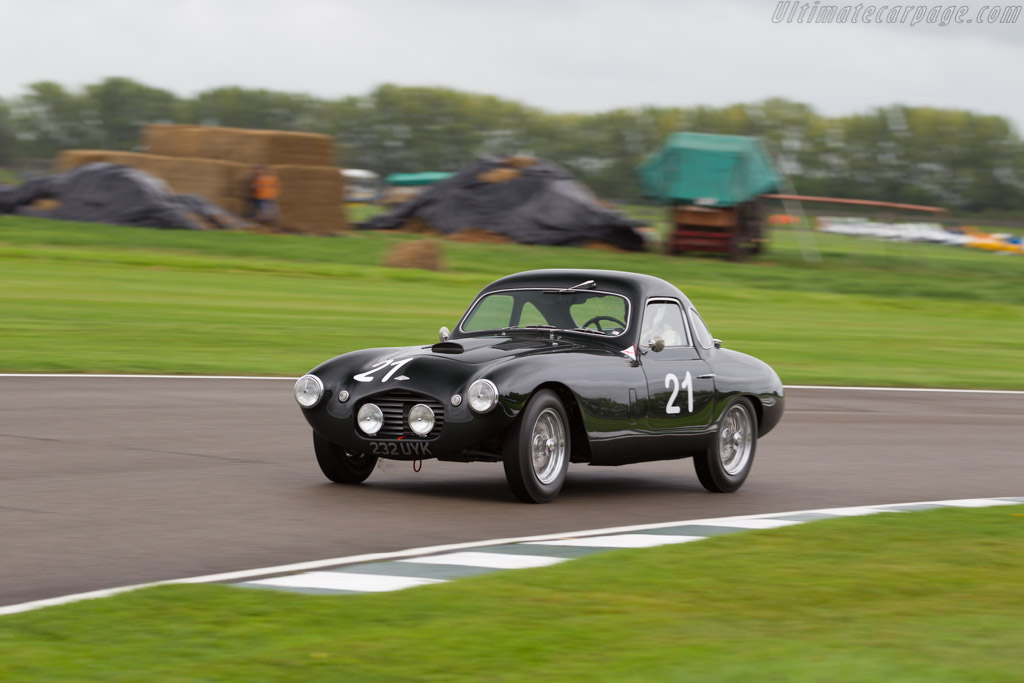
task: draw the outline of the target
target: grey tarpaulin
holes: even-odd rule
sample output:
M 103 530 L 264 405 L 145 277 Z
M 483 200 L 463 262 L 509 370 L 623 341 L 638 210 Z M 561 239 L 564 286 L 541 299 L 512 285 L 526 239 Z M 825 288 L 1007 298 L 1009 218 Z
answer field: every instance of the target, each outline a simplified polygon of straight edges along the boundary
M 131 167 L 107 163 L 92 163 L 67 172 L 30 180 L 18 186 L 0 188 L 0 214 L 14 214 L 45 218 L 160 228 L 203 229 L 207 227 L 230 228 L 242 225 L 239 218 L 197 195 L 175 195 L 163 181 Z M 51 199 L 59 203 L 54 209 L 46 210 L 33 208 L 31 203 L 41 199 Z
M 643 249 L 643 237 L 634 229 L 643 225 L 602 206 L 590 191 L 565 170 L 554 164 L 538 160 L 531 165 L 519 169 L 518 177 L 498 182 L 481 179 L 481 175 L 507 167 L 501 158 L 479 160 L 450 178 L 438 183 L 389 213 L 378 216 L 358 225 L 359 229 L 396 229 L 409 219 L 421 219 L 434 229 L 446 234 L 466 229 L 479 229 L 498 233 L 520 243 L 552 245 L 580 245 L 590 241 L 605 242 L 624 249 L 639 250 Z

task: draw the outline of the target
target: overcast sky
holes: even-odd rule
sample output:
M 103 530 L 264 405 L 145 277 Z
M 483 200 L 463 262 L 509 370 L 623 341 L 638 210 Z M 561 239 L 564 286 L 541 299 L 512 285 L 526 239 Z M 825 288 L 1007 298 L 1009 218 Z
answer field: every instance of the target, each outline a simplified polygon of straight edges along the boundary
M 969 2 L 961 24 L 906 24 L 833 24 L 772 22 L 779 3 L 774 0 L 164 0 L 0 0 L 0 97 L 18 96 L 30 82 L 49 80 L 75 87 L 122 75 L 187 96 L 222 84 L 307 93 L 330 98 L 365 93 L 378 84 L 435 85 L 496 95 L 554 111 L 588 112 L 643 105 L 720 105 L 779 96 L 807 103 L 826 115 L 848 114 L 891 103 L 948 107 L 1004 115 L 1024 132 L 1024 91 L 1018 76 L 1024 61 L 1024 17 L 1009 25 L 979 25 L 976 11 L 995 2 Z

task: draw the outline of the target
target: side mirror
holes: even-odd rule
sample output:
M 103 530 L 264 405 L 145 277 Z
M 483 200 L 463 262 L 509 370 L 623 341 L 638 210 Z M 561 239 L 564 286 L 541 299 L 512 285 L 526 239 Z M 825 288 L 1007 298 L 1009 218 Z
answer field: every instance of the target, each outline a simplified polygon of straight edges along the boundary
M 722 340 L 715 338 L 713 340 L 713 344 L 714 348 L 719 349 L 722 347 Z
M 438 335 L 439 341 L 443 342 L 447 341 L 450 335 L 450 330 L 446 326 L 442 326 L 439 330 Z
M 651 351 L 657 352 L 661 352 L 665 347 L 665 343 L 663 339 L 659 336 L 654 336 L 648 343 Z

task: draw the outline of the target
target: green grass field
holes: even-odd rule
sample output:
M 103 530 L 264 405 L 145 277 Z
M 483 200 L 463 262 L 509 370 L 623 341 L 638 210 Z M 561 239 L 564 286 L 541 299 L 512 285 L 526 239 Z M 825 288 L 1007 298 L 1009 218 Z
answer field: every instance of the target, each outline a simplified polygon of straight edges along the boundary
M 715 538 L 698 543 L 636 552 L 612 552 L 547 569 L 504 573 L 391 594 L 325 598 L 216 586 L 173 586 L 0 618 L 0 680 L 859 680 L 1014 680 L 1019 674 L 1024 628 L 1024 506 L 866 517 Z M 687 292 L 725 345 L 759 356 L 776 367 L 785 382 L 1007 388 L 1024 388 L 1024 258 L 927 245 L 891 244 L 809 233 L 776 232 L 770 253 L 749 263 L 582 249 L 441 242 L 447 269 L 438 272 L 383 267 L 389 249 L 417 235 L 361 233 L 329 238 L 218 232 L 177 232 L 0 217 L 0 371 L 300 374 L 329 356 L 358 348 L 432 342 L 440 325 L 453 325 L 479 288 L 503 274 L 541 267 L 609 268 L 645 272 L 671 280 Z M 809 245 L 822 256 L 820 262 L 803 260 Z
M 312 596 L 220 586 L 169 586 L 0 618 L 0 680 L 329 681 L 451 680 L 699 681 L 1003 681 L 1020 680 L 1024 623 L 1024 505 L 978 509 L 950 509 L 840 519 L 769 531 L 731 534 L 689 544 L 638 551 L 611 551 L 549 568 L 504 572 L 388 594 L 345 596 Z
M 776 232 L 770 253 L 743 265 L 712 258 L 680 258 L 589 249 L 460 243 L 442 240 L 446 269 L 440 272 L 382 267 L 386 254 L 398 242 L 423 238 L 412 235 L 356 232 L 336 237 L 166 231 L 0 217 L 0 369 L 7 371 L 218 373 L 297 375 L 330 356 L 358 348 L 432 342 L 440 325 L 453 326 L 478 289 L 501 275 L 532 268 L 555 267 L 608 268 L 652 273 L 679 285 L 696 304 L 713 330 L 729 347 L 752 353 L 772 364 L 786 383 L 808 383 L 1017 388 L 1024 386 L 1024 258 L 929 245 L 889 244 L 823 234 Z M 804 262 L 799 238 L 812 242 L 822 261 Z

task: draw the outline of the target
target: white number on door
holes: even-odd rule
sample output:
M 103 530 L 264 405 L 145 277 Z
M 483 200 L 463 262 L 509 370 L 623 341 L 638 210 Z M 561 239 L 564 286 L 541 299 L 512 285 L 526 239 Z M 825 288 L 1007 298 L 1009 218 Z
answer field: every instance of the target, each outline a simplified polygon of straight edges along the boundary
M 675 401 L 682 387 L 687 393 L 687 409 L 689 413 L 693 413 L 693 390 L 691 373 L 687 371 L 682 381 L 673 373 L 667 374 L 665 380 L 665 387 L 673 389 L 666 407 L 667 414 L 678 414 L 682 411 L 680 406 L 675 405 Z

